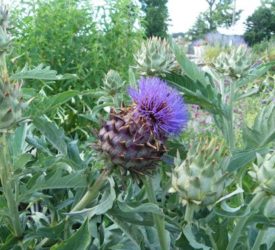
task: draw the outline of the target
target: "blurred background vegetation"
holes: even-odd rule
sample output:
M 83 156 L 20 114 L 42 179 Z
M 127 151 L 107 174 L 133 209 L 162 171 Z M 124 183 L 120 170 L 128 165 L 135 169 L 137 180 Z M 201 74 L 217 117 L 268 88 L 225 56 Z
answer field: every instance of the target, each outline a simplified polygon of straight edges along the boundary
M 12 71 L 22 68 L 27 64 L 30 68 L 40 64 L 49 66 L 60 74 L 70 73 L 75 74 L 76 78 L 65 79 L 57 82 L 40 82 L 28 80 L 24 87 L 37 98 L 54 95 L 69 90 L 78 90 L 82 93 L 60 107 L 52 117 L 70 135 L 88 139 L 92 127 L 97 127 L 99 123 L 94 111 L 104 111 L 100 104 L 103 96 L 118 95 L 110 89 L 106 92 L 106 75 L 110 69 L 114 70 L 120 75 L 123 87 L 132 81 L 129 77 L 129 66 L 135 66 L 135 55 L 146 37 L 157 36 L 164 38 L 169 36 L 168 32 L 169 18 L 166 0 L 157 1 L 153 0 L 107 0 L 103 5 L 94 5 L 93 1 L 83 0 L 26 0 L 18 3 L 16 8 L 11 9 L 11 32 L 13 39 L 13 50 L 10 56 L 13 62 L 9 66 Z M 201 39 L 204 48 L 200 60 L 203 65 L 212 66 L 214 62 L 222 52 L 229 52 L 231 45 L 236 46 L 247 44 L 252 47 L 253 56 L 260 62 L 274 61 L 275 55 L 274 39 L 275 25 L 275 6 L 272 1 L 264 0 L 262 6 L 255 11 L 247 20 L 247 30 L 243 37 L 226 37 L 217 32 L 217 27 L 228 27 L 240 17 L 241 11 L 234 12 L 232 0 L 206 0 L 209 8 L 198 17 L 197 21 L 184 37 L 176 41 L 186 53 L 190 53 L 190 49 Z M 274 77 L 272 72 L 263 81 L 272 87 Z M 126 91 L 119 86 L 119 93 Z

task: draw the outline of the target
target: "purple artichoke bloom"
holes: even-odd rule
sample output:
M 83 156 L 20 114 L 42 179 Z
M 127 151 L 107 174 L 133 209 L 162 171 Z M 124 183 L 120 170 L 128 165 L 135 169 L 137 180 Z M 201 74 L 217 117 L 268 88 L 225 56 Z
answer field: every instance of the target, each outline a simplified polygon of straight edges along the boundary
M 138 89 L 129 88 L 129 93 L 135 104 L 135 116 L 145 119 L 147 125 L 157 138 L 164 138 L 170 135 L 175 135 L 180 133 L 185 127 L 187 123 L 188 119 L 188 115 L 187 108 L 183 100 L 183 98 L 178 91 L 168 86 L 166 82 L 156 77 L 151 77 L 147 78 L 140 78 L 139 85 Z

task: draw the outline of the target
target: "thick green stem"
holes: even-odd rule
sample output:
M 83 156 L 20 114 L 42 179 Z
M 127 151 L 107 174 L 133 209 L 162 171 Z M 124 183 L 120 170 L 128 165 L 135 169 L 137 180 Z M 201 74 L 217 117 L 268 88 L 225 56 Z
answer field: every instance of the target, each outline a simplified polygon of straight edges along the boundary
M 234 229 L 228 245 L 226 249 L 227 250 L 234 250 L 242 231 L 248 220 L 250 215 L 247 215 L 247 216 L 240 218 L 237 224 Z M 251 210 L 253 210 L 257 209 L 261 206 L 262 202 L 266 197 L 266 194 L 263 192 L 259 192 L 261 193 L 257 193 L 251 201 L 248 206 L 249 206 Z
M 98 178 L 92 186 L 88 188 L 87 192 L 85 194 L 82 198 L 74 207 L 71 211 L 72 212 L 78 211 L 83 209 L 94 199 L 95 199 L 103 185 L 105 184 L 106 179 L 107 179 L 110 172 L 110 169 L 105 169 Z
M 250 250 L 259 250 L 260 248 L 260 246 L 261 244 L 266 231 L 267 230 L 261 229 L 263 230 L 260 230 L 255 241 L 252 249 Z
M 206 230 L 206 234 L 209 236 L 210 241 L 212 245 L 213 250 L 219 250 L 214 238 L 212 234 L 212 229 L 211 228 L 207 228 Z
M 235 89 L 234 82 L 231 82 L 230 87 L 230 91 L 229 108 L 229 118 L 227 122 L 228 122 L 228 141 L 231 153 L 234 150 L 235 146 L 235 141 L 234 126 L 233 122 L 234 122 L 233 110 L 234 104 L 234 95 Z
M 13 171 L 7 158 L 9 153 L 8 150 L 8 145 L 6 139 L 6 135 L 4 132 L 1 137 L 0 148 L 0 177 L 2 185 L 4 195 L 6 199 L 9 213 L 10 213 L 10 218 L 14 232 L 15 236 L 19 238 L 23 235 L 23 230 L 20 222 L 19 213 L 17 207 L 17 205 L 14 192 L 12 191 L 14 190 L 12 182 L 12 171 Z
M 159 215 L 153 214 L 153 217 L 154 223 L 156 227 L 159 239 L 160 245 L 160 249 L 163 250 L 167 250 L 171 249 L 169 247 L 168 241 L 165 230 L 165 224 L 164 217 Z M 143 180 L 148 199 L 151 203 L 157 204 L 157 202 L 154 191 L 151 179 L 150 177 L 145 177 Z
M 194 211 L 194 205 L 192 203 L 188 202 L 187 203 L 185 209 L 186 209 L 185 212 L 185 216 L 184 218 L 187 223 L 191 223 L 193 219 Z
M 1 76 L 4 82 L 9 82 L 9 76 L 7 68 L 6 59 L 6 55 L 4 52 L 0 57 L 0 66 Z

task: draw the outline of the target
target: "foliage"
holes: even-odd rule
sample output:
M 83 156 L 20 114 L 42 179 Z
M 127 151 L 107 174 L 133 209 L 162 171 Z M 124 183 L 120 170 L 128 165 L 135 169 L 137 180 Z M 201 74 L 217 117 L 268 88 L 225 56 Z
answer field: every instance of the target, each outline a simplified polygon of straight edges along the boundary
M 219 46 L 208 46 L 204 49 L 203 56 L 204 61 L 206 64 L 210 64 L 219 56 L 223 49 Z
M 197 40 L 195 39 L 203 38 L 205 34 L 217 30 L 218 27 L 229 27 L 233 24 L 232 23 L 238 20 L 240 16 L 241 11 L 235 11 L 233 5 L 232 7 L 233 1 L 231 0 L 206 0 L 208 5 L 208 10 L 200 14 L 192 28 L 188 31 L 188 35 L 190 36 L 192 40 Z
M 17 67 L 22 67 L 27 63 L 30 65 L 37 65 L 41 63 L 49 65 L 62 74 L 67 73 L 77 74 L 78 80 L 73 82 L 69 81 L 61 82 L 58 86 L 52 85 L 53 89 L 59 91 L 66 90 L 70 88 L 85 89 L 92 87 L 98 86 L 104 74 L 111 68 L 118 70 L 122 73 L 126 73 L 128 69 L 122 65 L 130 64 L 133 58 L 133 54 L 143 34 L 133 26 L 139 18 L 136 6 L 127 1 L 122 1 L 110 2 L 109 10 L 104 11 L 101 7 L 93 7 L 88 2 L 79 0 L 71 1 L 58 0 L 59 1 L 39 1 L 32 3 L 27 1 L 27 9 L 31 9 L 27 17 L 24 8 L 18 10 L 12 21 L 17 24 L 13 34 L 16 38 L 15 53 L 20 56 L 16 61 Z M 98 20 L 96 15 L 101 15 L 105 18 Z
M 275 47 L 274 43 L 275 45 L 275 39 L 273 38 L 275 38 L 273 35 L 270 40 L 265 39 L 259 43 L 255 44 L 252 48 L 254 52 L 261 55 L 267 51 L 265 50 L 273 50 L 271 49 Z
M 270 37 L 274 34 L 275 30 L 275 6 L 274 1 L 272 4 L 271 2 L 271 7 L 266 5 L 262 6 L 255 10 L 255 11 L 252 15 L 247 18 L 246 23 L 246 32 L 244 33 L 244 37 L 246 41 L 249 45 L 253 45 L 262 41 L 266 39 L 270 39 Z
M 166 5 L 168 1 L 166 0 L 161 0 L 157 1 L 153 0 L 139 0 L 142 6 L 142 10 L 143 10 L 145 14 L 144 23 L 146 34 L 147 37 L 157 36 L 163 38 L 167 36 L 168 20 L 168 10 Z
M 94 6 L 89 1 L 81 0 L 68 1 L 60 0 L 56 1 L 25 1 L 13 16 L 12 22 L 16 27 L 11 30 L 15 39 L 13 54 L 16 68 L 24 68 L 27 63 L 29 67 L 43 63 L 46 66 L 50 65 L 58 72 L 64 75 L 63 80 L 53 83 L 50 78 L 46 83 L 28 80 L 26 86 L 38 92 L 42 90 L 48 96 L 72 89 L 82 91 L 93 88 L 99 89 L 103 78 L 110 68 L 119 72 L 124 79 L 128 74 L 128 65 L 133 63 L 133 55 L 142 39 L 143 31 L 139 28 L 140 12 L 136 5 L 129 0 L 109 1 L 108 8 L 100 6 Z M 59 115 L 52 117 L 60 124 L 64 124 L 65 130 L 72 134 L 78 134 L 81 138 L 86 137 L 89 126 L 88 122 L 82 115 L 96 105 L 91 90 L 89 95 L 76 96 L 74 100 L 59 108 Z M 68 73 L 78 75 L 74 78 L 66 79 Z

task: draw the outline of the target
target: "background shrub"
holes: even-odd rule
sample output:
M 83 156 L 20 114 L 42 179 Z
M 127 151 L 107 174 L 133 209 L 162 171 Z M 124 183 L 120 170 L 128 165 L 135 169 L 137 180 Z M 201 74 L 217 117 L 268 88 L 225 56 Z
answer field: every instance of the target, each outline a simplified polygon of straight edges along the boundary
M 108 1 L 108 7 L 98 6 L 93 6 L 90 1 L 82 0 L 60 0 L 40 1 L 36 0 L 34 1 L 27 1 L 14 11 L 12 21 L 15 28 L 11 30 L 14 40 L 14 48 L 12 56 L 19 55 L 16 59 L 13 67 L 18 68 L 22 68 L 27 64 L 31 66 L 40 64 L 49 65 L 60 74 L 71 73 L 77 75 L 77 79 L 64 80 L 57 83 L 49 82 L 41 84 L 31 81 L 26 82 L 26 87 L 35 89 L 38 93 L 42 88 L 47 96 L 51 95 L 71 89 L 75 89 L 81 91 L 91 89 L 100 88 L 103 76 L 111 69 L 117 70 L 124 78 L 128 73 L 128 65 L 133 64 L 133 55 L 143 39 L 143 31 L 140 25 L 140 10 L 131 0 Z M 80 116 L 95 106 L 95 100 L 91 94 L 80 97 L 60 108 L 59 116 L 54 115 L 63 123 L 66 130 L 70 133 L 74 133 L 80 128 L 83 133 L 88 125 L 86 120 Z

